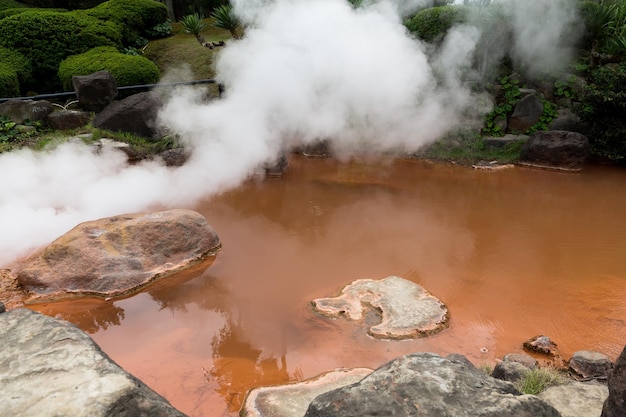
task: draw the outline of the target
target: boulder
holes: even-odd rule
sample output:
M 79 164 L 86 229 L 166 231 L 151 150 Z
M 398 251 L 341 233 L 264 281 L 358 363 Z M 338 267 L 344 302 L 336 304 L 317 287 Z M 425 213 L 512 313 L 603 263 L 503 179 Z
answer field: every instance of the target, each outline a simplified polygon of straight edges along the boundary
M 86 125 L 90 119 L 90 113 L 82 111 L 63 110 L 61 111 L 57 111 L 50 113 L 47 117 L 47 123 L 52 129 L 59 130 L 64 130 L 75 129 Z
M 518 143 L 523 143 L 528 140 L 528 135 L 519 135 L 507 134 L 502 137 L 487 137 L 483 138 L 483 143 L 486 148 L 490 149 L 499 150 L 504 149 L 508 146 L 511 146 Z
M 53 105 L 49 102 L 45 100 L 41 100 L 37 101 L 33 100 L 26 100 L 12 99 L 0 104 L 0 116 L 8 117 L 13 122 L 17 124 L 22 124 L 28 120 L 32 122 L 44 120 L 54 109 Z
M 153 281 L 198 263 L 221 248 L 219 238 L 203 216 L 194 211 L 178 209 L 152 213 L 121 215 L 82 223 L 44 248 L 25 259 L 16 269 L 17 278 L 21 286 L 34 299 L 55 299 L 78 295 L 92 295 L 107 298 L 120 296 L 138 291 Z
M 190 153 L 187 149 L 183 148 L 172 148 L 164 151 L 158 154 L 166 166 L 170 166 L 175 167 L 184 165 L 190 157 Z
M 0 392 L 0 402 L 4 416 L 41 417 L 71 416 L 76 417 L 129 417 L 133 416 L 184 417 L 184 414 L 172 407 L 169 402 L 113 362 L 88 335 L 69 323 L 21 308 L 0 314 L 0 340 L 4 341 L 0 352 L 0 378 L 2 385 Z
M 580 133 L 559 130 L 557 131 L 539 131 L 533 134 L 526 143 L 522 146 L 520 154 L 520 163 L 533 166 L 571 170 L 580 170 L 585 162 L 589 154 L 589 143 L 588 138 Z
M 565 384 L 551 386 L 539 393 L 539 397 L 559 411 L 562 417 L 598 417 L 601 412 L 603 403 L 606 399 L 608 395 L 608 390 L 607 386 L 596 381 L 586 382 L 571 381 Z
M 492 377 L 514 383 L 522 379 L 528 371 L 537 368 L 539 364 L 537 360 L 527 354 L 521 353 L 512 353 L 504 356 L 503 360 L 496 364 L 491 374 Z
M 83 76 L 76 76 L 72 77 L 72 84 L 80 105 L 85 110 L 98 113 L 113 101 L 118 94 L 117 84 L 115 78 L 107 71 L 99 71 L 89 75 Z
M 373 370 L 366 368 L 355 368 L 353 369 L 340 369 L 325 373 L 319 376 L 296 383 L 278 386 L 254 388 L 249 392 L 239 414 L 248 417 L 302 417 L 306 411 L 310 402 L 316 397 L 321 394 L 359 381 L 364 377 L 370 374 Z
M 311 403 L 304 417 L 385 416 L 406 416 L 503 417 L 560 417 L 558 411 L 538 397 L 520 394 L 511 383 L 491 378 L 476 368 L 468 361 L 441 357 L 433 353 L 415 353 L 400 357 L 382 366 L 356 384 L 349 385 L 316 397 Z
M 581 121 L 579 117 L 568 108 L 562 108 L 557 110 L 557 115 L 551 122 L 548 127 L 549 130 L 562 130 L 569 131 L 580 132 L 581 128 Z
M 163 104 L 161 100 L 156 95 L 151 92 L 142 92 L 118 101 L 114 101 L 95 116 L 92 122 L 93 126 L 99 128 L 116 132 L 121 132 L 130 133 L 145 138 L 158 140 L 161 136 L 161 132 L 158 125 L 157 120 L 158 113 Z
M 569 368 L 578 375 L 584 378 L 593 378 L 606 379 L 613 365 L 610 359 L 604 354 L 597 352 L 582 350 L 574 353 L 569 362 Z
M 439 332 L 447 327 L 449 316 L 447 307 L 439 300 L 417 284 L 397 276 L 391 276 L 380 280 L 360 279 L 345 287 L 337 297 L 316 299 L 312 302 L 314 310 L 325 316 L 333 318 L 344 316 L 352 320 L 359 320 L 363 318 L 363 305 L 370 306 L 379 311 L 382 316 L 381 323 L 370 328 L 368 332 L 371 336 L 388 339 L 403 339 L 428 336 Z
M 513 132 L 524 132 L 539 121 L 543 112 L 543 104 L 539 97 L 535 94 L 528 94 L 521 99 L 515 106 L 512 115 L 509 117 L 507 127 L 508 131 Z
M 625 347 L 616 361 L 613 369 L 608 376 L 608 387 L 609 395 L 603 405 L 601 417 L 626 417 L 626 347 Z

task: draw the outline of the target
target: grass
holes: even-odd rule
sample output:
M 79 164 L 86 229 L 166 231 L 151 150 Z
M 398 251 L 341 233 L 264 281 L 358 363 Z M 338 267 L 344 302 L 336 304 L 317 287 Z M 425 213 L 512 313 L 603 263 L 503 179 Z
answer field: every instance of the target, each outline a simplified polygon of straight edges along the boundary
M 519 142 L 512 143 L 500 149 L 486 147 L 481 136 L 474 134 L 459 134 L 459 135 L 439 140 L 417 155 L 418 156 L 441 161 L 453 161 L 465 165 L 471 165 L 481 161 L 497 161 L 502 164 L 513 163 L 518 160 L 522 144 Z
M 181 23 L 172 23 L 172 36 L 166 38 L 150 41 L 143 51 L 144 56 L 156 63 L 160 70 L 162 75 L 170 74 L 169 81 L 185 81 L 190 79 L 185 75 L 178 75 L 172 72 L 181 67 L 182 63 L 187 64 L 191 72 L 191 80 L 213 78 L 215 74 L 213 64 L 216 53 L 220 51 L 220 48 L 211 49 L 202 47 L 193 34 L 185 33 Z M 207 18 L 203 20 L 207 26 L 200 34 L 209 42 L 227 41 L 231 38 L 230 33 L 226 30 L 213 27 L 213 19 Z
M 514 384 L 517 390 L 524 394 L 537 395 L 549 387 L 563 383 L 566 379 L 558 370 L 551 368 L 535 368 L 526 372 L 523 378 Z

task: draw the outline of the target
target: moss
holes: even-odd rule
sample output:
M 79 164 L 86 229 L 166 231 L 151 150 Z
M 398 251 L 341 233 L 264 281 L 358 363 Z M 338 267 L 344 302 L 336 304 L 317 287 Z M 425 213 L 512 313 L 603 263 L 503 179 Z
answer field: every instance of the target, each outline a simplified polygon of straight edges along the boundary
M 116 80 L 118 86 L 135 85 L 156 83 L 160 76 L 158 67 L 151 61 L 144 57 L 140 56 L 126 55 L 119 52 L 114 47 L 96 47 L 84 53 L 68 57 L 59 66 L 58 76 L 66 90 L 72 90 L 71 77 L 78 75 L 87 75 L 97 71 L 106 70 L 110 72 Z

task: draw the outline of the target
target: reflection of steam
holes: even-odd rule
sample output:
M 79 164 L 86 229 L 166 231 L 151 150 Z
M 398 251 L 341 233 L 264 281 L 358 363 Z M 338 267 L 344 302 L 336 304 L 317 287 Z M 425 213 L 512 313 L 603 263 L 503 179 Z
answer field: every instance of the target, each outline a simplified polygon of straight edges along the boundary
M 56 237 L 82 221 L 127 212 L 145 210 L 154 205 L 175 206 L 191 204 L 199 199 L 237 186 L 262 164 L 275 159 L 287 147 L 329 138 L 333 150 L 340 156 L 348 157 L 354 153 L 412 152 L 462 124 L 463 120 L 485 109 L 461 77 L 468 74 L 475 47 L 480 38 L 477 28 L 465 27 L 455 29 L 437 52 L 432 52 L 409 36 L 398 11 L 430 3 L 417 0 L 399 6 L 390 1 L 364 2 L 365 7 L 353 9 L 346 0 L 282 0 L 270 1 L 236 0 L 236 10 L 249 25 L 244 39 L 230 44 L 222 52 L 217 63 L 218 79 L 227 87 L 224 99 L 207 104 L 203 102 L 200 93 L 185 89 L 174 92 L 163 112 L 162 121 L 179 134 L 193 153 L 187 165 L 174 169 L 150 162 L 128 167 L 122 153 L 110 150 L 95 156 L 85 145 L 65 144 L 53 152 L 36 154 L 27 150 L 0 156 L 0 254 L 0 265 Z M 549 59 L 564 61 L 563 34 L 573 21 L 572 7 L 563 7 L 565 0 L 535 0 L 523 2 L 508 0 L 515 36 L 515 58 L 523 63 L 536 62 L 543 70 L 555 62 Z

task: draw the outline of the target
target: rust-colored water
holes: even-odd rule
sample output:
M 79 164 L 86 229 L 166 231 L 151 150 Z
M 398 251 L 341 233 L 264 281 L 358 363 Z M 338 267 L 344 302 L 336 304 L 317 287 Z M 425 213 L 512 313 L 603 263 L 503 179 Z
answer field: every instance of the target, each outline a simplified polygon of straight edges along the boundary
M 418 351 L 466 354 L 475 364 L 490 363 L 510 352 L 521 352 L 521 342 L 540 333 L 550 336 L 559 346 L 565 359 L 579 349 L 597 350 L 615 359 L 626 343 L 626 171 L 604 167 L 589 167 L 577 175 L 519 168 L 493 172 L 415 161 L 374 161 L 344 164 L 331 160 L 293 157 L 288 175 L 280 179 L 252 180 L 238 189 L 192 207 L 205 215 L 222 239 L 223 249 L 214 260 L 128 299 L 111 302 L 88 301 L 47 304 L 32 308 L 72 321 L 91 334 L 107 354 L 190 416 L 235 416 L 248 388 L 306 378 L 337 367 L 376 367 L 401 354 Z M 380 341 L 368 337 L 364 325 L 316 316 L 308 304 L 314 298 L 336 295 L 343 286 L 358 278 L 381 278 L 394 274 L 417 282 L 445 302 L 451 311 L 451 326 L 434 337 L 410 341 Z

